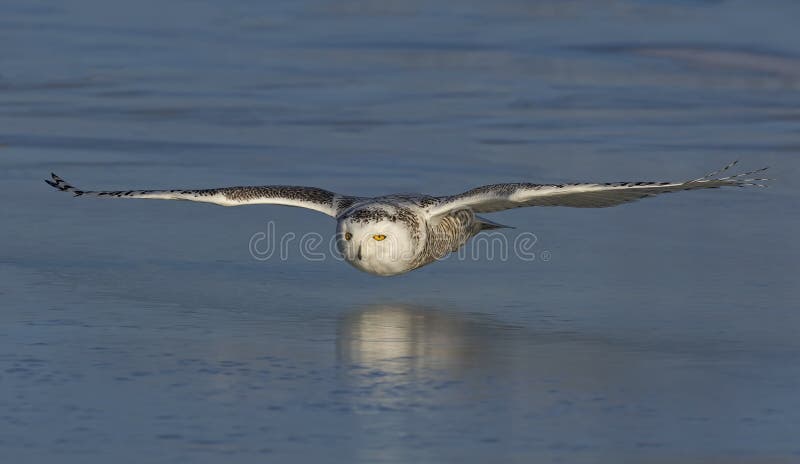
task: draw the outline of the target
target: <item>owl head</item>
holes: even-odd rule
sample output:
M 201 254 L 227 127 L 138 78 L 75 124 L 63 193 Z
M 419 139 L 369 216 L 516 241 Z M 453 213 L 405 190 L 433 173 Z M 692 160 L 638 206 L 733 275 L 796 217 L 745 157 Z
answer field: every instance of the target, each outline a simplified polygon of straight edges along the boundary
M 374 205 L 354 210 L 339 218 L 337 229 L 337 248 L 347 262 L 360 270 L 376 275 L 387 276 L 395 275 L 410 271 L 416 267 L 414 263 L 421 250 L 421 245 L 424 241 L 424 230 L 417 217 L 410 212 L 394 205 Z

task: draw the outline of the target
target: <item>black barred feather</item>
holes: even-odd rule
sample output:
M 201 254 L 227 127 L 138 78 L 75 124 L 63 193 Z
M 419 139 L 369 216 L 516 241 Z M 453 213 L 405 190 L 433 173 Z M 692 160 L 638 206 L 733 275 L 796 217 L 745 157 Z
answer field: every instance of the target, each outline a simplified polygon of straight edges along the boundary
M 468 208 L 477 213 L 488 213 L 514 208 L 533 206 L 560 206 L 586 208 L 599 208 L 613 206 L 665 193 L 689 190 L 725 187 L 765 186 L 764 182 L 771 179 L 752 176 L 768 169 L 764 168 L 728 176 L 721 176 L 738 164 L 737 160 L 720 169 L 697 179 L 681 182 L 626 182 L 541 184 L 525 183 L 512 183 L 485 185 L 453 196 L 435 197 L 424 195 L 390 195 L 382 197 L 368 198 L 341 195 L 315 187 L 283 186 L 249 186 L 200 189 L 89 191 L 76 188 L 55 174 L 45 181 L 54 188 L 80 196 L 182 200 L 204 202 L 227 206 L 255 204 L 276 204 L 308 208 L 336 217 L 352 211 L 369 202 L 379 201 L 386 203 L 412 201 L 416 206 L 424 209 L 429 216 L 437 217 L 457 209 Z

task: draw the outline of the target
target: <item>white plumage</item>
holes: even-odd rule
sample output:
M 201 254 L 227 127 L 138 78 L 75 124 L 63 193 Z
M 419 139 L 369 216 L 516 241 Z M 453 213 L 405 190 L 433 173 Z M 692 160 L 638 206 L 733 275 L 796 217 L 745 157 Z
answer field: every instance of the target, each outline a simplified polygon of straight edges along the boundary
M 660 194 L 686 190 L 726 187 L 762 186 L 767 179 L 750 177 L 768 168 L 733 175 L 722 176 L 737 163 L 733 162 L 722 169 L 700 178 L 682 182 L 630 182 L 553 184 L 507 183 L 482 186 L 457 195 L 436 197 L 425 195 L 390 195 L 378 197 L 362 197 L 343 195 L 314 187 L 284 186 L 251 186 L 202 189 L 89 191 L 76 188 L 54 174 L 47 183 L 57 189 L 79 196 L 182 200 L 204 202 L 225 206 L 273 204 L 305 208 L 321 212 L 337 219 L 337 245 L 346 260 L 360 270 L 378 275 L 396 275 L 415 269 L 441 258 L 456 250 L 482 230 L 505 227 L 475 215 L 528 206 L 561 206 L 587 208 L 608 207 Z

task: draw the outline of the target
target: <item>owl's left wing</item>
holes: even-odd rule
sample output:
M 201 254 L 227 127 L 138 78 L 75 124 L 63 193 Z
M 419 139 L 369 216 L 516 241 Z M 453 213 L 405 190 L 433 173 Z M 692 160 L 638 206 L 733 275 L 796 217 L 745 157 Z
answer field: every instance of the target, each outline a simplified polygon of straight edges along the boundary
M 285 186 L 276 185 L 264 186 L 247 186 L 204 189 L 142 190 L 138 189 L 111 191 L 96 191 L 79 189 L 71 185 L 55 174 L 51 174 L 52 180 L 46 178 L 45 182 L 59 190 L 71 193 L 75 196 L 91 196 L 105 198 L 128 198 L 174 200 L 181 200 L 210 203 L 225 206 L 235 206 L 259 204 L 273 204 L 304 208 L 320 212 L 332 217 L 336 217 L 338 213 L 361 199 L 357 197 L 341 195 L 317 187 Z
M 716 188 L 730 186 L 741 187 L 750 185 L 765 186 L 759 182 L 769 180 L 749 177 L 768 168 L 723 177 L 719 176 L 737 164 L 733 162 L 722 169 L 700 178 L 681 182 L 631 182 L 552 184 L 511 183 L 482 186 L 457 195 L 440 198 L 440 202 L 428 211 L 434 217 L 455 209 L 469 208 L 478 213 L 486 213 L 527 206 L 558 206 L 588 208 L 599 208 L 613 206 L 660 194 L 686 190 Z

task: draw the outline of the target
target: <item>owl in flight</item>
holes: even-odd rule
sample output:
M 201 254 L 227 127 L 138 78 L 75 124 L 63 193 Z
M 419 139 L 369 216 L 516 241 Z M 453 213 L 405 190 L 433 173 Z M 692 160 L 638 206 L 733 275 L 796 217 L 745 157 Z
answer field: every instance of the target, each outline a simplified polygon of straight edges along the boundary
M 762 186 L 765 179 L 750 177 L 768 168 L 729 176 L 722 175 L 737 163 L 733 162 L 722 169 L 697 179 L 681 182 L 632 182 L 551 184 L 511 183 L 487 185 L 451 196 L 432 196 L 420 194 L 397 194 L 375 197 L 359 197 L 340 194 L 314 187 L 288 186 L 249 186 L 202 189 L 91 191 L 76 188 L 54 174 L 46 182 L 53 187 L 80 197 L 91 196 L 96 197 L 183 200 L 211 203 L 226 206 L 273 204 L 306 208 L 326 214 L 337 221 L 337 248 L 351 265 L 370 274 L 389 276 L 405 273 L 440 259 L 459 248 L 481 231 L 506 227 L 477 215 L 514 208 L 533 206 L 560 206 L 584 208 L 609 207 L 664 193 L 688 190 L 725 187 Z

